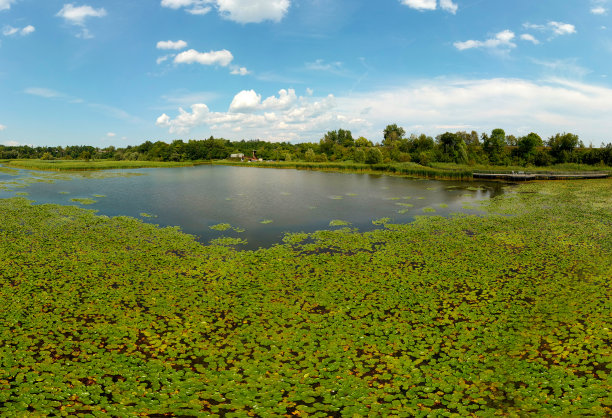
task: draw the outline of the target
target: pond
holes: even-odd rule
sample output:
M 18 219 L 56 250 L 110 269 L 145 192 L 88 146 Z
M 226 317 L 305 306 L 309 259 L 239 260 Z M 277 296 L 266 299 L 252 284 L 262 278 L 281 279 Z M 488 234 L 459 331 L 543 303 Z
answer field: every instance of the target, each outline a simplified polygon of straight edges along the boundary
M 146 222 L 167 226 L 178 226 L 204 243 L 220 237 L 233 237 L 245 239 L 248 243 L 238 248 L 251 249 L 268 246 L 281 242 L 284 232 L 305 232 L 349 226 L 364 231 L 380 228 L 371 222 L 381 218 L 390 218 L 392 222 L 403 223 L 411 222 L 415 216 L 448 215 L 452 213 L 478 213 L 478 202 L 502 193 L 504 185 L 500 183 L 420 180 L 380 175 L 337 173 L 311 171 L 203 165 L 195 167 L 163 168 L 72 173 L 52 173 L 18 170 L 8 173 L 0 171 L 0 199 L 20 195 L 37 202 L 79 206 L 97 210 L 100 215 L 137 217 Z

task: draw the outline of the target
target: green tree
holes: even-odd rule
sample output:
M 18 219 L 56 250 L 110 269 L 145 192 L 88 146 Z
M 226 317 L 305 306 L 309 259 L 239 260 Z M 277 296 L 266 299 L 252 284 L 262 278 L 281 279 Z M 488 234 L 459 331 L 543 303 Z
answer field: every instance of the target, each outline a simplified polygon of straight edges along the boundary
M 518 157 L 522 159 L 527 163 L 532 163 L 534 159 L 537 146 L 542 146 L 543 143 L 541 137 L 535 133 L 532 132 L 527 135 L 522 137 L 518 139 L 518 146 L 517 153 Z
M 357 148 L 354 153 L 354 161 L 357 163 L 364 163 L 366 159 L 366 155 L 365 151 L 361 148 Z
M 483 148 L 488 157 L 490 162 L 494 164 L 501 164 L 504 162 L 506 154 L 505 153 L 505 144 L 506 140 L 505 131 L 502 129 L 494 129 L 490 136 L 483 135 Z
M 569 133 L 559 134 L 559 133 L 552 137 L 548 139 L 548 144 L 552 157 L 559 163 L 564 163 L 570 161 L 574 150 L 579 144 L 579 138 L 577 135 Z
M 405 130 L 401 127 L 396 124 L 388 125 L 383 132 L 383 138 L 382 145 L 387 146 L 392 146 L 394 142 L 403 139 L 405 134 Z
M 365 162 L 368 164 L 379 164 L 383 162 L 383 156 L 379 148 L 375 147 L 374 147 L 367 149 Z
M 371 141 L 362 136 L 361 136 L 356 140 L 355 141 L 355 146 L 358 147 L 372 147 L 373 145 Z
M 310 148 L 305 152 L 304 157 L 305 161 L 310 162 L 316 161 L 315 160 L 315 153 L 312 148 Z
M 465 142 L 460 135 L 453 133 L 447 132 L 437 137 L 438 142 L 441 153 L 442 160 L 448 162 L 463 163 L 467 162 L 467 155 Z

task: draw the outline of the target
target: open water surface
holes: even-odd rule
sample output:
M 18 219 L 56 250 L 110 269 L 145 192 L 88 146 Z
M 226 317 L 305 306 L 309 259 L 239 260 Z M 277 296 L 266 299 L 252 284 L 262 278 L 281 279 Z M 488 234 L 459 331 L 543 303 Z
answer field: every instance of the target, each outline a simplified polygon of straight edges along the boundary
M 397 223 L 411 222 L 415 216 L 448 215 L 459 212 L 478 213 L 478 203 L 503 192 L 503 183 L 420 180 L 380 175 L 336 173 L 281 169 L 203 165 L 194 167 L 142 169 L 60 174 L 20 170 L 17 175 L 0 174 L 0 198 L 12 197 L 25 192 L 27 198 L 37 202 L 79 206 L 97 210 L 100 215 L 136 217 L 161 226 L 179 226 L 184 232 L 195 235 L 202 243 L 224 236 L 239 237 L 247 240 L 248 244 L 239 248 L 252 249 L 269 246 L 281 242 L 284 232 L 310 232 L 321 229 L 335 229 L 329 225 L 332 220 L 343 220 L 362 231 L 380 228 L 371 222 L 380 218 L 390 218 Z M 225 222 L 245 232 L 213 230 L 209 227 Z M 75 198 L 88 198 L 96 200 L 92 205 L 83 205 L 70 200 Z M 26 188 L 17 188 L 10 184 L 27 184 Z M 142 217 L 143 212 L 155 217 Z

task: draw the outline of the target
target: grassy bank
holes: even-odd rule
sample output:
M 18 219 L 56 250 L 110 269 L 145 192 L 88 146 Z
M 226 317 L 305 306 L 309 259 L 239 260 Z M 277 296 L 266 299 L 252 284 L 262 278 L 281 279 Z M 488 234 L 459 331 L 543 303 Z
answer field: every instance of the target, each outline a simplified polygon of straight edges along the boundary
M 603 172 L 612 173 L 612 167 L 608 166 L 577 164 L 571 163 L 540 167 L 532 166 L 498 166 L 477 164 L 472 166 L 449 163 L 432 163 L 431 166 L 438 169 L 455 170 L 469 169 L 473 172 L 510 173 L 519 171 L 533 173 L 547 172 L 554 173 L 571 173 L 594 172 Z
M 57 171 L 80 171 L 97 170 L 120 169 L 152 168 L 165 167 L 177 167 L 190 166 L 207 163 L 209 162 L 197 162 L 193 161 L 185 162 L 166 162 L 144 161 L 122 161 L 100 160 L 93 161 L 75 160 L 35 160 L 26 159 L 22 160 L 10 160 L 6 165 L 9 167 L 20 168 L 32 170 Z
M 203 246 L 173 227 L 163 229 L 126 217 L 109 218 L 75 207 L 31 204 L 22 198 L 0 200 L 0 357 L 0 414 L 5 416 L 91 414 L 95 416 L 182 415 L 336 416 L 519 415 L 548 416 L 608 416 L 612 415 L 610 370 L 612 245 L 612 180 L 526 183 L 490 201 L 489 216 L 424 217 L 409 225 L 385 225 L 384 229 L 361 234 L 349 229 L 285 236 L 284 244 L 258 251 L 238 251 L 222 246 Z

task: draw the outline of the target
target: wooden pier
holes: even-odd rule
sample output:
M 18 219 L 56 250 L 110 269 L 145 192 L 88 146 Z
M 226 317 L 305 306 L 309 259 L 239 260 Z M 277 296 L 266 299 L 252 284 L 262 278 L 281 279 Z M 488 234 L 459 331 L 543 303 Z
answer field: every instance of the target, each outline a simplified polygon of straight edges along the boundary
M 476 172 L 472 174 L 474 179 L 502 180 L 509 181 L 521 181 L 544 180 L 558 180 L 581 179 L 595 179 L 608 178 L 611 173 L 603 172 L 582 172 L 572 173 L 550 172 L 544 172 L 540 173 L 536 172 L 528 173 L 522 172 L 500 173 L 486 173 Z

